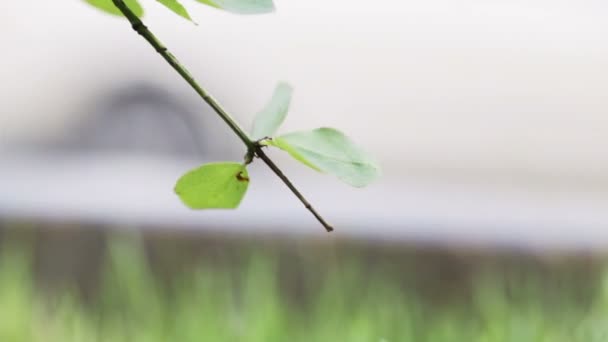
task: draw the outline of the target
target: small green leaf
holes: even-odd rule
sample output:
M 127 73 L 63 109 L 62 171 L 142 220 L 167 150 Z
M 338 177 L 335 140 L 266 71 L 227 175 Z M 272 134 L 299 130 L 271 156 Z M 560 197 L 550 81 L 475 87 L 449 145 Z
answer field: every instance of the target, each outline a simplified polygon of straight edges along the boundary
M 249 177 L 246 169 L 244 165 L 237 163 L 227 162 L 206 164 L 190 171 L 185 174 L 178 180 L 174 190 L 184 204 L 193 209 L 221 208 L 226 209 L 232 209 L 238 207 L 247 190 L 249 183 Z
M 256 140 L 272 136 L 277 130 L 287 116 L 293 90 L 289 84 L 281 82 L 276 87 L 273 95 L 270 101 L 266 105 L 256 116 L 253 123 L 252 132 L 252 138 Z
M 175 13 L 184 18 L 190 21 L 192 21 L 192 20 L 188 12 L 185 8 L 179 1 L 175 0 L 157 0 L 157 1 L 165 6 Z
M 260 14 L 272 12 L 275 8 L 272 0 L 197 0 L 198 2 L 217 8 L 225 10 L 229 12 L 240 14 Z
M 380 169 L 377 163 L 365 152 L 353 143 L 349 138 L 339 131 L 331 128 L 319 128 L 311 131 L 290 133 L 267 141 L 268 145 L 277 147 L 287 152 L 297 160 L 314 169 L 334 175 L 343 181 L 355 187 L 363 187 L 374 181 L 380 174 Z
M 113 15 L 122 16 L 122 14 L 118 8 L 113 4 L 112 0 L 83 0 L 93 6 L 105 12 Z M 143 9 L 137 0 L 124 0 L 125 3 L 137 17 L 142 17 L 144 13 Z

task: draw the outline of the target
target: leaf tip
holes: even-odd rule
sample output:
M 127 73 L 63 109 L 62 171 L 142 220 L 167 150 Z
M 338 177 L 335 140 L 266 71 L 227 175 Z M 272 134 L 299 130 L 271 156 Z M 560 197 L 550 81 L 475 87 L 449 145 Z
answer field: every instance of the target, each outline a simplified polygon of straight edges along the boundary
M 290 92 L 293 92 L 293 88 L 291 84 L 285 81 L 279 81 L 277 85 L 278 90 L 279 89 L 283 89 Z

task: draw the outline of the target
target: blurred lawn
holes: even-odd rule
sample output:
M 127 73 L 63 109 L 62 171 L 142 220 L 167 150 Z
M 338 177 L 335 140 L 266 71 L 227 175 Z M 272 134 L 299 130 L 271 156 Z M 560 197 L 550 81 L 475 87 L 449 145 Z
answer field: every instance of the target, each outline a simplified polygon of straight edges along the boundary
M 13 243 L 5 245 L 0 254 L 0 341 L 106 341 L 110 342 L 165 341 L 387 341 L 449 341 L 512 342 L 545 341 L 549 342 L 608 341 L 608 273 L 593 300 L 587 303 L 576 297 L 577 289 L 568 289 L 542 281 L 535 273 L 522 273 L 517 280 L 505 278 L 500 270 L 488 269 L 473 276 L 471 296 L 436 304 L 405 288 L 392 278 L 389 270 L 378 265 L 373 273 L 359 266 L 360 260 L 354 259 L 324 273 L 320 286 L 308 286 L 309 294 L 305 296 L 285 296 L 278 265 L 282 261 L 271 251 L 253 253 L 245 258 L 246 264 L 231 269 L 210 263 L 198 263 L 194 267 L 175 272 L 169 282 L 160 281 L 152 272 L 138 239 L 114 239 L 110 242 L 97 296 L 85 299 L 76 288 L 65 286 L 50 295 L 36 286 L 30 247 Z M 451 280 L 447 277 L 441 287 L 449 289 Z M 298 282 L 307 282 L 304 276 Z

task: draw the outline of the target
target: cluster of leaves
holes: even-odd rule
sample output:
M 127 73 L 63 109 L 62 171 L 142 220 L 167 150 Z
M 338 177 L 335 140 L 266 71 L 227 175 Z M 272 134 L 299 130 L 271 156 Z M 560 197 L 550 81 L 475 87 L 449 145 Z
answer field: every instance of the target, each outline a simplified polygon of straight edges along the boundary
M 288 153 L 296 160 L 317 171 L 331 174 L 354 187 L 365 187 L 379 176 L 379 167 L 375 161 L 344 134 L 334 128 L 319 128 L 308 131 L 293 132 L 273 137 L 287 116 L 292 96 L 292 89 L 287 83 L 280 83 L 276 88 L 270 102 L 255 116 L 250 135 L 262 147 L 276 147 Z M 215 208 L 235 208 L 239 205 L 247 190 L 249 182 L 247 164 L 225 162 L 206 164 L 187 173 L 178 180 L 175 190 L 185 204 L 194 209 Z
M 257 14 L 270 12 L 274 11 L 274 5 L 272 0 L 195 0 L 198 2 L 212 7 L 239 14 Z M 186 19 L 192 21 L 192 19 L 187 9 L 177 0 L 155 0 L 173 12 Z M 111 0 L 84 0 L 91 5 L 108 13 L 116 15 L 122 15 L 120 11 L 115 7 Z M 143 16 L 144 11 L 138 0 L 124 0 L 127 6 L 139 17 Z
M 296 160 L 317 171 L 332 174 L 352 186 L 362 187 L 367 185 L 379 176 L 379 168 L 374 160 L 358 147 L 344 134 L 334 128 L 320 128 L 310 131 L 295 132 L 273 137 L 288 114 L 293 89 L 287 83 L 280 83 L 276 88 L 274 94 L 268 104 L 256 116 L 249 136 L 250 140 L 246 159 L 244 163 L 224 162 L 207 164 L 188 172 L 179 179 L 174 189 L 184 204 L 193 209 L 220 208 L 237 208 L 248 189 L 249 181 L 247 166 L 255 156 L 260 156 L 262 147 L 274 147 L 285 151 Z M 198 2 L 234 13 L 247 14 L 267 13 L 274 10 L 273 0 L 197 0 Z M 108 13 L 120 15 L 122 13 L 114 4 L 116 0 L 83 0 Z M 182 17 L 191 20 L 189 13 L 178 0 L 155 0 Z M 143 9 L 137 0 L 121 0 L 138 17 L 143 16 Z

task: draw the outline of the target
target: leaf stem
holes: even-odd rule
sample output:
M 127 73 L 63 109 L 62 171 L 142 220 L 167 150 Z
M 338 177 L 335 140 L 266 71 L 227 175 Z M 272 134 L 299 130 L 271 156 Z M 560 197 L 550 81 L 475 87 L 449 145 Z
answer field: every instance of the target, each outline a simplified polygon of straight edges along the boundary
M 196 81 L 186 68 L 168 50 L 144 24 L 129 8 L 123 0 L 112 0 L 113 4 L 121 11 L 131 24 L 133 29 L 147 41 L 168 63 L 194 90 L 220 117 L 240 139 L 244 143 L 247 148 L 246 162 L 251 162 L 251 157 L 255 155 L 262 159 L 265 163 L 286 185 L 294 194 L 325 228 L 329 232 L 333 231 L 333 227 L 326 222 L 323 217 L 319 214 L 277 166 L 262 150 L 262 146 L 252 140 L 231 115 L 222 107 L 220 103 L 204 90 Z

